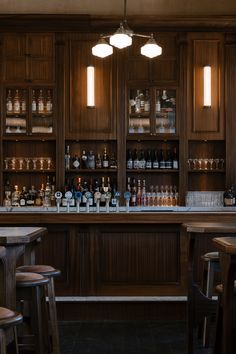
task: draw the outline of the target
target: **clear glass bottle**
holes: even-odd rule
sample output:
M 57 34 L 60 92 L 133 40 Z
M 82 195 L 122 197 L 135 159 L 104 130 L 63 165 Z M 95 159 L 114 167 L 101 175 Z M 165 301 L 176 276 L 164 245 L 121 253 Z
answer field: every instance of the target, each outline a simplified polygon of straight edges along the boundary
M 70 169 L 71 158 L 70 153 L 70 147 L 68 144 L 66 148 L 65 159 L 65 169 L 68 170 Z
M 72 164 L 73 168 L 78 169 L 80 168 L 80 160 L 78 155 L 77 154 L 73 157 Z
M 26 90 L 23 90 L 22 96 L 21 99 L 21 113 L 24 114 L 25 114 L 27 109 L 26 98 Z
M 39 90 L 38 103 L 38 112 L 39 114 L 43 114 L 44 112 L 44 101 L 43 90 L 41 89 Z
M 17 207 L 21 206 L 20 205 L 20 192 L 18 188 L 18 185 L 15 185 L 14 187 L 14 191 L 12 193 L 11 198 L 11 202 L 12 206 Z
M 127 155 L 127 169 L 133 169 L 133 162 L 132 151 L 130 150 L 128 150 Z
M 37 105 L 35 93 L 35 90 L 32 90 L 32 99 L 31 106 L 32 112 L 33 114 L 37 112 Z
M 47 114 L 51 114 L 52 112 L 52 106 L 53 108 L 52 102 L 51 91 L 49 90 L 47 91 L 46 106 L 45 104 L 46 112 Z
M 96 169 L 101 169 L 102 167 L 102 162 L 101 155 L 102 154 L 98 153 L 96 158 L 95 165 Z
M 95 169 L 95 156 L 92 150 L 90 150 L 88 155 L 87 158 L 87 165 L 89 169 Z
M 14 114 L 19 114 L 20 112 L 20 99 L 19 92 L 17 89 L 16 91 L 13 102 L 13 110 Z
M 150 111 L 150 100 L 149 91 L 150 90 L 146 89 L 144 99 L 144 111 L 145 113 L 149 113 Z
M 108 168 L 109 166 L 109 158 L 107 153 L 107 149 L 105 146 L 104 149 L 102 161 L 102 167 L 104 168 Z
M 6 102 L 6 106 L 7 114 L 12 114 L 13 112 L 13 102 L 10 88 L 8 91 Z

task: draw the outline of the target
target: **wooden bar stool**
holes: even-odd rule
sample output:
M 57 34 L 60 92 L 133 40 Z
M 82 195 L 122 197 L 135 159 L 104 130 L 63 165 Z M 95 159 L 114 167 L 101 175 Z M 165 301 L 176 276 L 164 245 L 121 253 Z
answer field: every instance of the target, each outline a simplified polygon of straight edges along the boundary
M 9 309 L 2 307 L 0 307 L 0 354 L 5 354 L 7 353 L 6 332 L 9 328 L 12 328 L 14 333 L 14 342 L 15 340 L 16 353 L 18 353 L 18 345 L 17 340 L 16 325 L 17 325 L 22 322 L 23 318 L 21 314 L 17 312 L 9 310 Z
M 16 275 L 16 293 L 17 305 L 20 309 L 20 311 L 23 315 L 23 322 L 19 329 L 18 334 L 19 348 L 30 350 L 34 350 L 36 354 L 45 354 L 49 352 L 49 343 L 48 320 L 46 305 L 45 286 L 49 282 L 48 278 L 42 276 L 42 275 L 34 273 L 28 273 L 18 272 Z
M 57 316 L 56 303 L 55 299 L 54 278 L 58 276 L 62 273 L 58 270 L 50 266 L 46 265 L 24 265 L 26 266 L 21 266 L 17 268 L 17 271 L 24 272 L 31 272 L 36 273 L 48 278 L 49 280 L 46 287 L 48 299 L 48 304 L 50 327 L 50 332 L 52 340 L 52 350 L 53 354 L 60 354 L 60 349 L 59 336 Z
M 208 252 L 201 256 L 204 262 L 203 276 L 203 280 L 202 289 L 204 293 L 208 298 L 212 298 L 213 297 L 214 287 L 214 282 L 215 274 L 220 271 L 220 269 L 219 252 L 215 251 L 217 252 Z M 205 317 L 203 325 L 203 346 L 205 347 L 209 347 L 210 329 L 209 322 L 210 318 L 209 317 Z
M 220 252 L 220 256 L 221 278 L 222 284 L 218 285 L 216 288 L 219 294 L 218 299 L 218 309 L 217 313 L 216 334 L 216 339 L 215 343 L 214 354 L 235 354 L 236 350 L 236 343 L 234 329 L 234 322 L 236 309 L 234 308 L 235 302 L 236 286 L 235 282 L 236 268 L 236 237 L 218 237 L 213 239 L 213 243 L 216 245 Z

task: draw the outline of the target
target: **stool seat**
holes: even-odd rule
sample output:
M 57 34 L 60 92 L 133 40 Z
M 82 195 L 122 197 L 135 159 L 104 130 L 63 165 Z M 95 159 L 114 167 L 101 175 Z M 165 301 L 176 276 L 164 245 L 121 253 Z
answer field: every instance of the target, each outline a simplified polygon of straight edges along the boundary
M 220 294 L 223 293 L 223 284 L 218 284 L 216 287 L 217 294 L 218 293 Z M 234 287 L 233 292 L 236 293 L 236 279 L 234 282 Z
M 16 286 L 19 287 L 28 287 L 37 286 L 42 284 L 46 284 L 50 281 L 48 279 L 41 275 L 36 273 L 26 272 L 18 272 L 20 273 L 16 273 Z
M 17 312 L 15 312 L 9 309 L 2 307 L 0 307 L 0 327 L 3 328 L 10 326 L 14 326 L 21 322 L 23 318 L 21 314 Z
M 206 253 L 200 257 L 202 258 L 202 259 L 207 262 L 208 261 L 210 261 L 215 262 L 213 261 L 219 262 L 219 252 L 215 251 L 217 252 L 210 252 Z
M 48 265 L 23 265 L 25 266 L 21 266 L 17 267 L 17 271 L 24 272 L 28 272 L 37 273 L 47 277 L 55 276 L 59 276 L 61 274 L 60 270 L 58 270 Z

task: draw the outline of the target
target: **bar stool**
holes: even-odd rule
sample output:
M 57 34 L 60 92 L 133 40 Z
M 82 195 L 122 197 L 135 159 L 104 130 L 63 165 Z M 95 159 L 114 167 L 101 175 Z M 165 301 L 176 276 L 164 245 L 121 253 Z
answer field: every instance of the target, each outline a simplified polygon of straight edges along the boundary
M 58 270 L 50 266 L 46 265 L 24 265 L 26 266 L 21 266 L 17 268 L 17 271 L 24 272 L 31 272 L 36 273 L 48 278 L 49 280 L 46 287 L 48 299 L 48 304 L 50 327 L 51 331 L 50 331 L 52 342 L 52 350 L 53 354 L 60 354 L 59 334 L 58 327 L 57 314 L 55 296 L 54 281 L 54 277 L 56 277 L 60 275 L 61 274 L 60 270 Z
M 201 256 L 204 262 L 203 279 L 202 289 L 204 293 L 207 297 L 211 298 L 213 297 L 214 287 L 214 282 L 215 274 L 220 271 L 219 252 L 209 252 Z M 205 317 L 203 325 L 203 346 L 205 347 L 209 347 L 209 337 L 210 332 L 209 323 L 210 318 L 209 317 Z
M 16 325 L 17 325 L 22 322 L 23 318 L 21 314 L 17 312 L 9 310 L 9 309 L 2 307 L 0 307 L 0 354 L 5 354 L 7 353 L 6 332 L 9 328 L 13 328 L 14 334 L 14 338 L 16 350 L 16 353 L 18 354 L 18 345 L 17 340 Z
M 18 272 L 16 275 L 16 293 L 17 305 L 20 309 L 20 311 L 23 315 L 23 324 L 19 328 L 18 336 L 19 344 L 18 343 L 19 348 L 34 350 L 36 354 L 45 354 L 49 352 L 49 334 L 47 325 L 48 321 L 46 305 L 45 286 L 49 282 L 48 278 L 42 276 L 42 275 L 34 273 L 28 273 Z

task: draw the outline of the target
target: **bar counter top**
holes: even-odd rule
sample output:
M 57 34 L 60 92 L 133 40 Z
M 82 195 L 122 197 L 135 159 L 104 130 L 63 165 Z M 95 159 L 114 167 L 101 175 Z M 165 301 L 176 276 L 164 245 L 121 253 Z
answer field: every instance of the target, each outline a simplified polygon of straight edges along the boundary
M 106 212 L 106 208 L 102 208 L 98 214 L 93 208 L 90 212 L 86 212 L 85 208 L 81 208 L 80 213 L 76 212 L 76 208 L 71 208 L 68 213 L 66 208 L 60 208 L 60 212 L 58 212 L 56 207 L 51 207 L 47 208 L 41 207 L 16 207 L 8 209 L 4 207 L 0 207 L 0 224 L 10 224 L 8 222 L 20 224 L 56 224 L 87 224 L 105 223 L 112 224 L 121 223 L 126 224 L 163 223 L 180 224 L 190 222 L 235 222 L 236 218 L 236 207 L 167 207 L 129 208 L 129 211 L 126 211 L 125 207 L 121 207 L 119 212 L 116 212 L 115 209 L 110 209 L 110 212 Z

